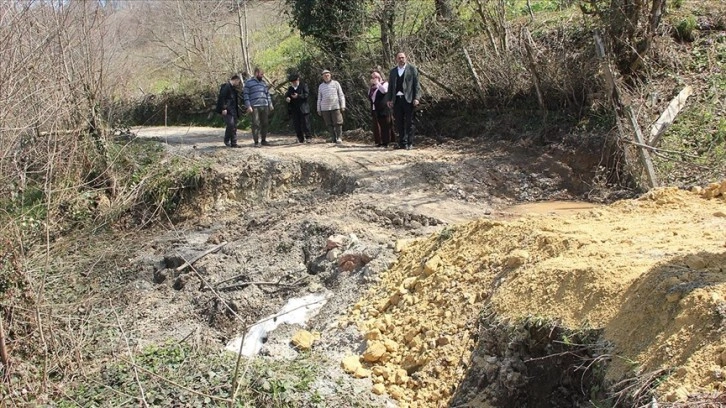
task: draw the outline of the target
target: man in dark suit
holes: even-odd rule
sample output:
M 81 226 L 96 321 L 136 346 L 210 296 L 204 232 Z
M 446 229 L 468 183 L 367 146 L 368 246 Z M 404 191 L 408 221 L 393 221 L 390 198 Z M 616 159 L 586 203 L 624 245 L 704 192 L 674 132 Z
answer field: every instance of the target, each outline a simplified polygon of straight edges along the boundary
M 293 123 L 299 143 L 307 142 L 311 143 L 311 136 L 309 120 L 310 109 L 308 103 L 309 90 L 307 84 L 301 83 L 298 73 L 290 76 L 291 85 L 288 89 L 285 95 L 285 99 L 288 104 L 288 111 L 292 117 Z
M 398 147 L 410 150 L 413 144 L 413 120 L 415 111 L 415 107 L 419 104 L 419 98 L 421 94 L 418 71 L 415 66 L 407 63 L 406 56 L 404 52 L 399 52 L 396 56 L 397 66 L 390 71 L 389 78 L 389 88 L 386 96 L 388 106 L 393 109 L 395 123 L 399 138 Z
M 241 80 L 239 76 L 234 73 L 228 81 L 221 85 L 216 107 L 217 113 L 221 114 L 226 126 L 224 140 L 224 144 L 229 147 L 236 148 L 240 147 L 237 142 L 237 121 L 240 115 L 239 108 L 237 87 L 239 87 Z

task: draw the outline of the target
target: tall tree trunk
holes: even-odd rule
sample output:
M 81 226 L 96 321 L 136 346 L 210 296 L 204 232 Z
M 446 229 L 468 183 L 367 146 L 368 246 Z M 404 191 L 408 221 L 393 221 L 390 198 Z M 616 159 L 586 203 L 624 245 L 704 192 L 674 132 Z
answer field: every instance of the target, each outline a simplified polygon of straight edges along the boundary
M 249 54 L 249 39 L 248 32 L 247 9 L 247 0 L 238 0 L 236 6 L 238 21 L 239 37 L 243 60 L 243 69 L 250 75 L 252 70 Z
M 395 31 L 394 27 L 395 19 L 395 0 L 383 0 L 382 8 L 380 11 L 379 21 L 381 33 L 382 54 L 384 65 L 392 63 L 394 60 L 394 54 L 393 45 L 395 41 Z

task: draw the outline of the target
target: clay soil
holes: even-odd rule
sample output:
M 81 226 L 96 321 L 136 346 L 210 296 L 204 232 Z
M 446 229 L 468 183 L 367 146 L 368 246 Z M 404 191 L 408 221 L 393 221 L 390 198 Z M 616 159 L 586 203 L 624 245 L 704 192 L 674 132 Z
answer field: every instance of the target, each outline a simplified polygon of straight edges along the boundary
M 725 391 L 726 341 L 723 328 L 726 315 L 726 205 L 722 193 L 726 185 L 714 186 L 706 193 L 666 188 L 607 205 L 585 202 L 594 188 L 561 150 L 535 151 L 509 143 L 478 145 L 466 141 L 434 146 L 418 146 L 413 150 L 382 150 L 350 134 L 342 146 L 323 143 L 297 144 L 292 136 L 274 136 L 271 147 L 255 149 L 246 135 L 239 150 L 223 147 L 221 129 L 193 128 L 148 128 L 138 130 L 138 136 L 167 142 L 170 154 L 206 166 L 206 179 L 201 194 L 186 201 L 173 230 L 139 240 L 129 258 L 138 273 L 127 284 L 125 297 L 135 313 L 125 318 L 140 346 L 194 335 L 221 348 L 246 325 L 277 311 L 289 297 L 325 292 L 331 299 L 307 328 L 321 333 L 313 348 L 332 357 L 331 381 L 347 381 L 374 406 L 446 407 L 471 364 L 478 318 L 484 309 L 507 321 L 537 319 L 575 330 L 604 330 L 600 341 L 608 347 L 607 383 L 666 369 L 655 395 L 662 401 L 684 401 L 691 395 Z M 189 258 L 221 242 L 229 242 L 223 249 L 200 260 L 195 267 L 210 285 L 229 280 L 220 293 L 236 312 L 230 314 L 192 274 L 157 276 L 174 253 Z M 297 353 L 288 344 L 297 328 L 282 328 L 270 336 L 262 352 L 271 358 L 293 358 Z M 292 285 L 283 289 L 252 284 L 230 287 L 239 282 L 282 282 Z M 331 248 L 328 237 L 341 236 L 341 248 Z M 358 362 L 361 368 L 339 367 L 342 360 Z M 341 374 L 346 368 L 361 379 Z

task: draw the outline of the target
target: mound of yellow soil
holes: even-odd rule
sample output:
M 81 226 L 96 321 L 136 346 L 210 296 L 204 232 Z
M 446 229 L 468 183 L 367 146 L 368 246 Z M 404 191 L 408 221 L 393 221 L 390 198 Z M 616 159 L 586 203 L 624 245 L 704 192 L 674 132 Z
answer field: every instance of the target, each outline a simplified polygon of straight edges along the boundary
M 368 348 L 360 359 L 370 370 L 377 394 L 384 391 L 401 402 L 401 407 L 430 407 L 445 406 L 464 373 L 474 346 L 473 336 L 478 315 L 486 304 L 502 318 L 515 319 L 534 317 L 554 320 L 569 328 L 604 328 L 605 338 L 614 344 L 614 355 L 606 377 L 614 381 L 635 373 L 646 373 L 663 368 L 676 369 L 657 391 L 672 400 L 700 391 L 726 391 L 726 334 L 726 203 L 723 198 L 726 191 L 726 182 L 691 192 L 668 188 L 655 190 L 636 200 L 628 200 L 572 215 L 531 215 L 509 222 L 482 220 L 459 226 L 405 246 L 396 265 L 381 276 L 381 282 L 354 305 L 348 319 L 356 323 L 367 339 Z

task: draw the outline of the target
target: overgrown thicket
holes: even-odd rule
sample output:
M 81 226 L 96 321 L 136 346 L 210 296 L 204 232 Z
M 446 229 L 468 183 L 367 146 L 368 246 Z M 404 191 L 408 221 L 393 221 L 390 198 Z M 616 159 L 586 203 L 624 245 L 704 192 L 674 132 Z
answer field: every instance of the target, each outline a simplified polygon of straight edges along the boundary
M 564 0 L 514 1 L 496 0 L 407 2 L 360 0 L 334 12 L 324 1 L 286 1 L 290 24 L 318 49 L 317 66 L 301 65 L 307 78 L 317 78 L 321 66 L 332 69 L 350 96 L 348 128 L 368 127 L 368 115 L 365 94 L 367 73 L 373 67 L 392 68 L 394 52 L 405 51 L 421 72 L 425 95 L 417 123 L 418 131 L 438 140 L 465 137 L 491 137 L 509 139 L 531 139 L 537 142 L 587 144 L 603 150 L 602 179 L 608 183 L 643 189 L 660 181 L 672 183 L 707 182 L 723 171 L 724 115 L 718 108 L 703 116 L 708 126 L 687 121 L 685 127 L 698 126 L 712 135 L 685 134 L 686 143 L 659 147 L 660 139 L 635 141 L 636 129 L 645 134 L 671 100 L 685 85 L 700 86 L 699 97 L 723 105 L 723 73 L 723 35 L 723 3 L 666 2 L 661 0 Z M 645 177 L 644 154 L 656 163 L 652 180 Z M 683 60 L 684 51 L 706 47 L 705 56 L 695 53 Z M 713 74 L 706 85 L 698 70 Z M 657 144 L 642 153 L 638 144 Z M 689 166 L 689 171 L 672 172 L 679 166 Z M 700 65 L 694 73 L 688 65 L 694 63 Z M 602 43 L 596 47 L 596 35 Z M 612 82 L 605 73 L 611 72 Z

